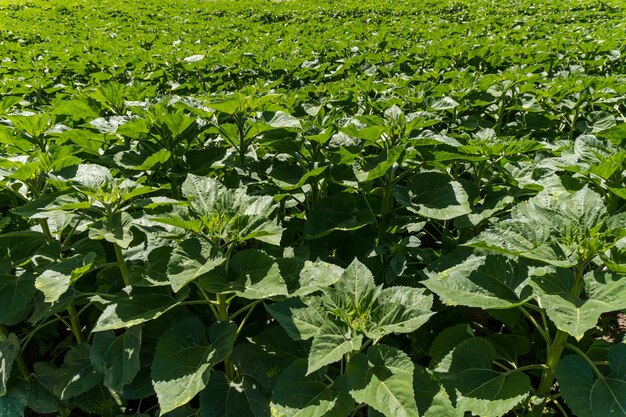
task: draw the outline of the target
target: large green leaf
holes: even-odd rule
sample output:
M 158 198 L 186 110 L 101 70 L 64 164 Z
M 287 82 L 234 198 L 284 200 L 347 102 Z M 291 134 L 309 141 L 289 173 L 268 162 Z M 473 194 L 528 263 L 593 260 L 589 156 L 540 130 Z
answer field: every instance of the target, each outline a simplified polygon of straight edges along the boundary
M 231 283 L 231 288 L 241 297 L 249 299 L 264 299 L 279 295 L 287 295 L 288 291 L 287 286 L 281 275 L 279 266 L 270 256 L 258 250 L 251 249 L 237 252 L 231 258 L 229 263 Z
M 335 285 L 335 289 L 338 296 L 345 300 L 350 307 L 360 313 L 363 313 L 369 310 L 379 293 L 379 289 L 375 284 L 374 277 L 368 268 L 357 259 L 354 259 L 352 263 L 346 268 Z
M 95 332 L 108 330 L 112 330 L 130 327 L 155 319 L 178 305 L 178 301 L 168 295 L 156 294 L 146 294 L 130 295 L 124 294 L 113 298 L 110 303 L 106 306 L 99 318 L 93 331 Z
M 248 196 L 245 186 L 235 189 L 228 189 L 216 180 L 208 177 L 201 177 L 189 174 L 182 186 L 182 193 L 190 202 L 192 209 L 200 216 L 209 235 L 228 241 L 237 240 L 241 242 L 252 238 L 276 245 L 280 244 L 283 229 L 273 219 L 273 213 L 277 207 L 272 198 L 268 196 Z
M 456 396 L 456 407 L 462 411 L 486 417 L 501 417 L 521 403 L 530 394 L 530 381 L 527 375 L 521 372 L 513 371 L 500 372 L 493 369 L 492 364 L 497 355 L 496 351 L 486 339 L 478 338 L 471 338 L 460 343 L 442 362 L 438 368 L 441 372 L 440 377 L 449 393 Z
M 438 295 L 448 305 L 461 305 L 486 309 L 497 308 L 510 308 L 524 303 L 533 296 L 532 291 L 528 285 L 529 277 L 528 266 L 524 263 L 503 255 L 471 255 L 464 259 L 456 260 L 454 265 L 439 271 L 426 271 L 429 279 L 421 282 L 429 289 Z
M 407 188 L 403 195 L 399 200 L 401 204 L 405 204 L 408 208 L 422 216 L 440 220 L 447 220 L 471 213 L 471 209 L 469 203 L 469 197 L 462 184 L 451 179 L 448 175 L 437 172 L 425 172 L 416 175 L 410 178 L 407 183 Z
M 206 387 L 200 394 L 200 412 L 202 417 L 270 417 L 269 403 L 269 399 L 256 380 L 247 375 L 237 376 L 234 381 L 230 381 L 226 375 L 219 370 L 212 375 Z
M 366 335 L 373 339 L 377 339 L 381 338 L 385 335 L 393 333 L 409 333 L 415 330 L 424 324 L 434 313 L 430 311 L 433 300 L 432 296 L 428 295 L 424 295 L 424 290 L 415 288 L 394 286 L 382 290 L 379 295 L 376 301 L 376 305 L 372 310 L 370 314 L 371 325 L 366 329 Z
M 341 360 L 344 354 L 359 350 L 362 344 L 362 335 L 353 333 L 351 328 L 343 322 L 335 320 L 327 320 L 320 328 L 318 332 L 313 338 L 311 348 L 309 353 L 307 375 L 325 366 Z
M 84 393 L 88 391 L 92 388 L 102 383 L 103 375 L 96 370 L 92 364 L 90 358 L 91 346 L 84 344 L 80 344 L 73 347 L 65 356 L 63 364 L 60 369 L 50 363 L 44 362 L 35 363 L 34 368 L 40 383 L 47 389 L 62 400 L 67 400 Z
M 367 354 L 360 353 L 351 358 L 346 372 L 352 397 L 359 403 L 364 403 L 377 410 L 387 417 L 419 417 L 413 386 L 414 365 L 407 355 L 397 349 L 384 345 L 377 345 L 369 348 Z
M 21 276 L 7 275 L 0 275 L 0 324 L 12 324 L 28 309 L 33 297 L 36 293 L 36 289 L 34 285 L 35 277 L 29 274 L 25 274 Z
M 609 361 L 610 375 L 601 377 L 595 376 L 589 363 L 579 356 L 568 356 L 559 361 L 555 373 L 559 383 L 561 393 L 566 403 L 577 416 L 601 417 L 608 416 L 622 417 L 626 416 L 626 345 L 619 344 L 612 347 L 609 352 Z
M 293 298 L 277 303 L 265 306 L 267 310 L 274 318 L 286 331 L 293 340 L 306 340 L 315 336 L 326 322 L 326 315 L 321 306 L 321 300 L 317 297 L 307 297 L 305 302 L 299 298 Z
M 35 282 L 35 287 L 40 290 L 44 294 L 46 302 L 53 303 L 57 301 L 69 288 L 73 283 L 90 270 L 97 256 L 96 252 L 91 252 L 85 255 L 78 255 L 71 258 L 49 266 L 38 276 Z
M 191 238 L 178 243 L 173 250 L 167 266 L 167 274 L 173 290 L 177 292 L 189 283 L 197 279 L 221 264 L 225 259 L 209 244 L 196 238 Z M 223 288 L 227 289 L 227 283 L 224 283 Z
M 307 364 L 305 360 L 297 360 L 286 368 L 276 382 L 272 395 L 272 413 L 286 417 L 329 417 L 337 412 L 341 415 L 347 415 L 352 409 L 353 401 L 341 380 L 336 381 L 331 386 L 325 378 L 326 372 L 325 367 L 311 374 L 307 374 Z
M 493 251 L 536 260 L 559 267 L 573 267 L 588 257 L 595 255 L 596 248 L 593 243 L 597 233 L 602 227 L 607 217 L 606 207 L 601 197 L 586 186 L 573 194 L 561 187 L 548 187 L 530 200 L 514 207 L 510 219 L 499 222 L 470 241 L 468 245 Z
M 103 239 L 109 242 L 116 244 L 122 248 L 127 248 L 133 239 L 133 234 L 131 230 L 133 223 L 133 218 L 127 212 L 116 212 L 112 217 L 110 221 L 106 220 L 100 220 L 92 224 L 89 229 L 89 239 L 99 240 Z
M 536 271 L 532 279 L 531 284 L 537 295 L 541 306 L 545 309 L 548 316 L 559 329 L 566 332 L 580 340 L 586 331 L 595 327 L 601 314 L 626 309 L 626 286 L 622 276 L 602 271 L 588 272 L 584 277 L 586 298 L 578 298 L 572 295 L 571 291 L 574 284 L 574 277 L 572 271 L 540 269 Z
M 209 330 L 214 333 L 210 343 L 206 333 L 204 324 L 198 319 L 194 317 L 189 317 L 179 321 L 163 334 L 158 342 L 151 368 L 151 376 L 154 389 L 157 395 L 162 414 L 168 412 L 189 402 L 201 391 L 206 387 L 213 366 L 225 358 L 232 349 L 236 328 L 234 324 L 214 323 Z
M 371 211 L 368 207 L 364 199 L 347 193 L 337 193 L 320 201 L 307 215 L 307 219 L 304 228 L 305 237 L 308 239 L 313 239 L 325 236 L 336 230 L 356 230 L 375 222 L 375 219 Z
M 140 369 L 141 326 L 137 326 L 127 329 L 121 336 L 116 336 L 113 331 L 99 332 L 94 335 L 91 353 L 91 362 L 98 371 L 104 374 L 104 384 L 108 387 L 118 392 L 122 391 L 124 386 L 132 382 Z

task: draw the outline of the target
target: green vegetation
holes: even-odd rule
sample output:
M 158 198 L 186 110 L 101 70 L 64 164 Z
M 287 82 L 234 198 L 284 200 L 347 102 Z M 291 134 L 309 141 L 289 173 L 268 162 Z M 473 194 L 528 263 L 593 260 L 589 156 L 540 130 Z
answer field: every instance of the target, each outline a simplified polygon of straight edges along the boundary
M 239 1 L 0 1 L 0 417 L 32 416 L 239 417 L 626 417 L 626 350 L 623 319 L 626 308 L 626 48 L 626 5 L 617 1 L 345 1 Z

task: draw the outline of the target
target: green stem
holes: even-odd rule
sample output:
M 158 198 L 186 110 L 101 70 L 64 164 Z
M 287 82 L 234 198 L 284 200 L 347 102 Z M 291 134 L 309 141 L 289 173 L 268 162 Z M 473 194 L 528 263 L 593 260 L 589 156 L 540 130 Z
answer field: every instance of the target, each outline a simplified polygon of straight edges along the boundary
M 386 181 L 385 181 L 383 197 L 382 205 L 380 215 L 380 219 L 377 244 L 381 246 L 386 229 L 386 224 L 387 216 L 393 204 L 393 192 L 394 174 L 396 169 L 392 168 L 385 176 Z
M 73 334 L 76 340 L 77 344 L 83 343 L 83 340 L 80 328 L 80 324 L 74 305 L 70 304 L 68 308 L 68 312 L 70 320 L 71 328 Z
M 590 359 L 585 352 L 580 349 L 574 345 L 567 343 L 565 347 L 570 350 L 574 351 L 576 353 L 588 362 L 592 369 L 595 375 L 600 379 L 604 379 L 604 376 L 597 367 L 595 362 Z
M 523 306 L 519 306 L 520 311 L 523 313 L 541 335 L 544 339 L 549 346 L 551 342 L 551 341 L 546 329 L 542 328 L 539 324 L 534 318 Z
M 229 321 L 228 306 L 225 294 L 217 294 L 217 300 L 218 304 L 217 309 L 218 313 L 219 321 Z M 224 364 L 225 372 L 228 378 L 232 381 L 235 377 L 236 373 L 233 362 L 230 358 L 224 359 Z M 238 328 L 237 335 L 239 332 Z
M 166 162 L 166 167 L 168 172 L 168 176 L 170 180 L 172 190 L 172 194 L 175 200 L 180 200 L 180 196 L 178 183 L 174 173 L 173 170 L 172 156 L 169 157 Z
M 52 234 L 48 224 L 47 219 L 38 219 L 38 222 L 45 236 L 47 241 L 50 243 L 54 241 L 54 238 Z
M 258 304 L 264 301 L 265 300 L 257 300 L 245 306 L 238 310 L 234 313 L 230 315 L 229 320 L 234 320 L 236 317 L 250 309 L 252 309 Z
M 115 252 L 115 253 L 123 280 L 126 287 L 130 285 L 129 282 L 129 276 L 127 267 L 124 258 L 122 251 L 119 245 L 115 243 L 113 244 Z
M 258 304 L 256 303 L 252 303 L 250 308 L 249 308 L 247 313 L 244 317 L 239 326 L 236 333 L 236 337 L 238 337 L 245 325 L 245 324 L 253 311 L 255 306 Z
M 196 281 L 196 284 L 200 292 L 205 299 L 208 303 L 209 307 L 211 310 L 214 316 L 218 321 L 220 320 L 218 311 L 217 310 L 214 305 L 215 303 L 216 305 L 216 301 L 211 300 L 207 293 L 204 290 Z

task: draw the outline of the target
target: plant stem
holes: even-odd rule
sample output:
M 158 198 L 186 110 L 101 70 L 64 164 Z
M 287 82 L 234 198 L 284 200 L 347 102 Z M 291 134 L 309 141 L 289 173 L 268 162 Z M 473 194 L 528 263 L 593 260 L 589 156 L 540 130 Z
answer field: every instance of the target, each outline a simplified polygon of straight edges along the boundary
M 217 300 L 218 304 L 217 309 L 218 311 L 219 321 L 229 321 L 228 310 L 228 306 L 225 294 L 221 294 L 217 294 Z M 224 364 L 225 372 L 229 380 L 233 381 L 236 375 L 236 373 L 233 362 L 230 358 L 224 358 Z M 237 335 L 239 332 L 238 328 Z
M 580 349 L 574 345 L 567 343 L 565 347 L 575 352 L 576 353 L 588 362 L 592 369 L 595 375 L 600 379 L 604 379 L 604 376 L 597 367 L 595 362 L 590 359 L 585 352 Z
M 230 315 L 229 319 L 233 321 L 236 317 L 250 309 L 252 309 L 258 304 L 264 301 L 265 300 L 257 300 L 245 306 L 238 310 L 234 313 Z
M 113 245 L 114 247 L 115 253 L 123 280 L 126 287 L 130 285 L 129 282 L 128 270 L 126 265 L 122 251 L 118 244 L 114 243 Z
M 68 307 L 68 312 L 70 320 L 71 328 L 72 331 L 76 340 L 77 344 L 83 343 L 82 335 L 81 333 L 79 320 L 73 303 Z
M 558 362 L 567 343 L 569 336 L 565 331 L 558 330 L 554 338 L 554 342 L 549 346 L 546 364 L 546 368 L 543 373 L 539 387 L 537 391 L 537 396 L 546 398 L 542 403 L 537 406 L 540 412 L 537 415 L 542 415 L 547 399 L 547 397 L 552 387 L 554 379 L 554 370 Z
M 238 337 L 242 330 L 247 320 L 250 316 L 254 309 L 257 304 L 258 303 L 252 303 L 247 313 L 244 317 L 239 326 L 236 333 L 236 337 Z
M 38 219 L 38 222 L 45 236 L 47 241 L 50 243 L 54 241 L 54 238 L 51 232 L 46 218 L 43 219 Z
M 537 321 L 532 316 L 523 306 L 519 306 L 520 311 L 523 313 L 534 326 L 544 339 L 549 346 L 551 343 L 551 341 L 549 336 L 545 329 L 541 327 Z

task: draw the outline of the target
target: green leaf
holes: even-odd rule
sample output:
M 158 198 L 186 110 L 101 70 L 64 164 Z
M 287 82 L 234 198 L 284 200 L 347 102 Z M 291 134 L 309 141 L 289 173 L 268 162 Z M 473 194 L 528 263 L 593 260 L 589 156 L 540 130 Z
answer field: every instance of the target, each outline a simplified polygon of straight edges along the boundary
M 594 417 L 609 416 L 622 417 L 626 416 L 626 345 L 618 344 L 610 348 L 609 355 L 609 363 L 610 375 L 599 377 L 595 376 L 590 365 L 583 358 L 576 356 L 569 356 L 560 360 L 555 371 L 563 398 L 567 404 L 576 415 Z
M 360 353 L 351 358 L 346 373 L 350 388 L 350 393 L 357 403 L 367 404 L 387 417 L 419 417 L 413 386 L 414 365 L 407 355 L 397 349 L 384 345 L 377 345 L 369 348 L 367 355 Z
M 307 364 L 305 360 L 297 360 L 287 367 L 278 379 L 274 387 L 271 406 L 273 415 L 278 415 L 286 417 L 328 417 L 334 411 L 345 410 L 349 413 L 353 405 L 353 401 L 347 390 L 341 390 L 341 379 L 330 386 L 325 378 L 326 372 L 323 368 L 311 374 L 307 374 Z
M 55 106 L 53 110 L 53 114 L 62 115 L 76 116 L 80 117 L 84 119 L 91 119 L 96 118 L 100 116 L 98 112 L 94 111 L 85 100 L 69 100 Z
M 48 266 L 37 278 L 34 286 L 44 294 L 46 302 L 53 303 L 57 301 L 69 288 L 74 283 L 82 276 L 90 270 L 97 256 L 96 252 L 89 252 L 88 254 L 75 256 L 70 259 Z
M 123 294 L 112 299 L 100 316 L 93 331 L 95 332 L 125 328 L 146 322 L 157 318 L 178 305 L 178 301 L 168 295 L 154 294 L 146 294 L 130 295 Z
M 100 220 L 92 224 L 89 229 L 89 239 L 99 240 L 103 239 L 109 242 L 116 244 L 124 249 L 127 248 L 133 239 L 133 235 L 131 229 L 133 225 L 133 219 L 127 212 L 117 212 L 113 214 L 111 221 L 104 220 Z
M 298 282 L 299 286 L 293 293 L 293 295 L 304 296 L 329 287 L 337 282 L 340 278 L 344 271 L 341 267 L 335 265 L 324 261 L 317 260 L 316 262 L 307 261 L 306 260 L 300 272 Z
M 195 280 L 222 264 L 226 260 L 213 247 L 204 241 L 201 241 L 197 238 L 192 238 L 183 241 L 176 244 L 169 260 L 167 267 L 167 274 L 173 290 L 177 292 L 189 283 Z M 224 283 L 224 290 L 228 284 Z
M 65 356 L 63 364 L 60 369 L 50 363 L 44 362 L 35 363 L 34 369 L 40 382 L 43 386 L 62 400 L 67 400 L 84 393 L 88 391 L 92 388 L 102 383 L 103 375 L 96 370 L 92 364 L 90 358 L 91 347 L 86 344 L 80 344 L 73 347 Z
M 592 417 L 594 415 L 591 408 L 591 393 L 595 380 L 592 369 L 588 363 L 583 359 L 577 356 L 568 356 L 559 361 L 555 371 L 555 374 L 558 380 L 561 394 L 566 403 L 576 415 Z
M 229 190 L 215 179 L 188 174 L 187 178 L 182 186 L 182 193 L 190 202 L 192 208 L 201 218 L 210 236 L 229 241 L 235 240 L 241 242 L 251 239 L 256 239 L 274 245 L 279 245 L 283 230 L 273 218 L 273 213 L 276 209 L 277 205 L 270 196 L 248 196 L 245 187 Z
M 325 236 L 336 230 L 356 230 L 374 223 L 375 219 L 372 213 L 363 199 L 347 193 L 338 193 L 323 199 L 307 214 L 307 219 L 304 228 L 305 237 L 308 239 L 313 239 Z
M 455 263 L 452 267 L 439 271 L 426 271 L 429 279 L 421 282 L 429 289 L 438 295 L 447 305 L 461 305 L 486 309 L 495 308 L 511 308 L 523 304 L 533 296 L 532 291 L 528 285 L 528 266 L 523 262 L 517 261 L 509 257 L 498 255 L 472 255 L 460 260 L 454 259 Z
M 140 369 L 141 327 L 137 326 L 127 329 L 121 336 L 116 336 L 113 331 L 99 332 L 94 335 L 91 353 L 91 362 L 98 371 L 104 374 L 104 384 L 108 387 L 118 392 L 122 391 L 124 386 L 132 382 Z
M 0 396 L 0 417 L 14 417 L 23 416 L 26 408 L 28 396 L 28 392 L 20 387 L 11 387 L 6 396 Z
M 237 252 L 231 257 L 229 265 L 230 271 L 232 275 L 231 286 L 235 291 L 238 296 L 249 299 L 264 299 L 279 295 L 288 295 L 287 286 L 280 273 L 280 269 L 277 263 L 268 255 L 258 250 L 251 249 Z
M 349 266 L 344 271 L 335 285 L 335 290 L 342 298 L 346 300 L 351 307 L 360 313 L 364 313 L 370 309 L 379 292 L 379 288 L 375 284 L 374 277 L 368 268 L 357 259 L 355 258 Z
M 0 323 L 11 325 L 28 309 L 36 292 L 34 284 L 35 278 L 28 273 L 18 277 L 13 275 L 0 275 Z
M 193 397 L 205 388 L 213 366 L 225 358 L 230 352 L 236 331 L 234 324 L 225 324 L 216 323 L 210 327 L 215 333 L 212 338 L 214 345 L 210 344 L 203 323 L 195 317 L 189 317 L 179 321 L 171 328 L 161 336 L 157 345 L 151 369 L 151 376 L 162 414 L 166 413 L 191 401 Z
M 343 322 L 335 320 L 327 320 L 320 328 L 317 334 L 314 336 L 308 358 L 308 362 L 307 375 L 308 375 L 326 365 L 334 363 L 342 359 L 344 354 L 358 350 L 361 346 L 363 337 L 359 334 L 354 334 L 349 326 Z
M 586 331 L 595 327 L 601 314 L 626 309 L 626 287 L 621 276 L 603 271 L 593 271 L 584 275 L 586 298 L 576 298 L 570 292 L 574 284 L 574 279 L 572 271 L 537 269 L 532 278 L 531 284 L 537 295 L 542 306 L 550 319 L 559 329 L 566 332 L 579 340 L 583 337 Z
M 381 291 L 376 301 L 376 306 L 372 309 L 369 319 L 374 323 L 368 327 L 366 334 L 369 338 L 378 339 L 388 334 L 395 333 L 409 333 L 415 330 L 424 324 L 434 313 L 429 310 L 432 307 L 433 297 L 424 295 L 424 290 L 415 288 L 394 286 L 384 289 Z
M 444 388 L 433 374 L 432 371 L 429 371 L 420 366 L 416 366 L 414 374 L 413 383 L 414 390 L 417 406 L 419 413 L 422 417 L 463 417 L 464 413 L 453 406 L 452 402 Z
M 0 333 L 0 397 L 7 395 L 7 383 L 9 379 L 14 362 L 20 354 L 20 343 L 16 334 L 12 333 L 6 335 Z
M 133 151 L 129 151 L 118 154 L 115 157 L 116 162 L 123 167 L 134 170 L 141 171 L 148 171 L 153 169 L 155 165 L 165 163 L 171 157 L 171 153 L 165 149 L 160 149 L 157 151 L 149 154 Z
M 526 374 L 516 371 L 500 372 L 492 369 L 492 364 L 497 355 L 496 351 L 487 340 L 480 338 L 472 338 L 462 342 L 443 360 L 447 362 L 447 372 L 439 374 L 449 394 L 456 393 L 456 407 L 463 411 L 486 417 L 501 417 L 514 408 L 530 394 L 530 380 Z
M 585 187 L 573 194 L 560 187 L 549 187 L 531 199 L 514 207 L 510 219 L 499 222 L 466 244 L 467 245 L 535 260 L 559 267 L 568 268 L 576 265 L 595 253 L 589 241 L 595 238 L 597 233 L 602 227 L 607 216 L 606 206 L 601 196 Z
M 237 376 L 234 381 L 230 381 L 223 372 L 219 371 L 213 373 L 206 387 L 200 394 L 200 412 L 202 417 L 270 417 L 269 404 L 269 399 L 266 394 L 261 388 L 260 384 L 248 375 Z
M 422 216 L 439 220 L 447 220 L 466 215 L 472 212 L 469 202 L 469 197 L 461 183 L 452 180 L 448 175 L 437 172 L 424 172 L 411 177 L 407 182 L 407 188 L 403 191 L 404 195 L 403 198 L 399 199 L 400 203 L 406 205 L 408 209 Z
M 286 331 L 291 338 L 295 340 L 306 340 L 315 336 L 326 322 L 326 316 L 321 307 L 321 302 L 319 298 L 309 297 L 306 304 L 299 298 L 293 298 L 277 303 L 265 306 L 266 309 L 274 318 Z

